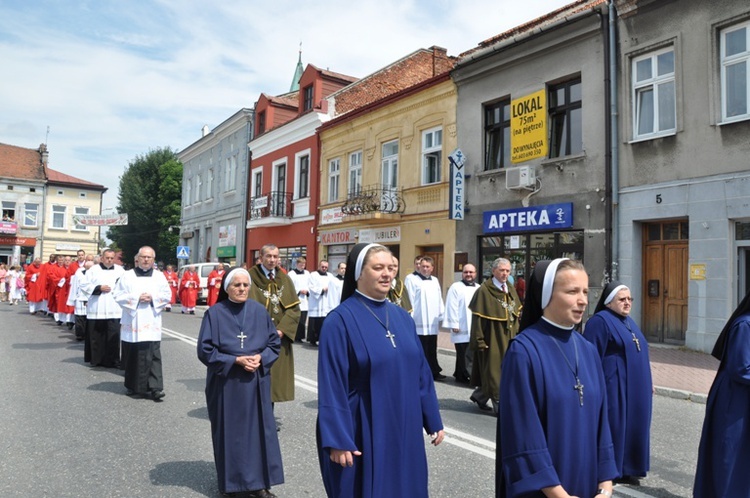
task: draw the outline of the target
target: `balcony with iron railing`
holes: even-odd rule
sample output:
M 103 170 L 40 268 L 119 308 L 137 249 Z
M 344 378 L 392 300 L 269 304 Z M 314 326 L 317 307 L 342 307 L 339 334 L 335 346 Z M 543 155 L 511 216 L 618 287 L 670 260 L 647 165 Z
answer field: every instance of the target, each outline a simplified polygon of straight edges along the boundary
M 343 214 L 349 216 L 361 216 L 373 218 L 383 218 L 392 219 L 399 216 L 404 213 L 406 207 L 402 189 L 379 185 L 375 185 L 362 188 L 349 194 L 341 209 Z
M 263 226 L 273 226 L 290 225 L 294 214 L 292 202 L 292 193 L 281 191 L 272 191 L 257 197 L 251 198 L 249 204 L 247 227 L 251 228 Z

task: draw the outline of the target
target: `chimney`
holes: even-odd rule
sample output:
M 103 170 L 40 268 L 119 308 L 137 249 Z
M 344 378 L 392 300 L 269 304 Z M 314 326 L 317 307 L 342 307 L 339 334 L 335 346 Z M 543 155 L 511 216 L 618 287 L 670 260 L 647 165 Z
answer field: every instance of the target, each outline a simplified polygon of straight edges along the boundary
M 202 127 L 202 137 L 204 137 L 208 135 L 209 133 L 209 127 L 207 124 Z
M 39 152 L 41 156 L 41 162 L 45 170 L 48 166 L 48 155 L 49 155 L 46 144 L 42 143 L 39 147 Z

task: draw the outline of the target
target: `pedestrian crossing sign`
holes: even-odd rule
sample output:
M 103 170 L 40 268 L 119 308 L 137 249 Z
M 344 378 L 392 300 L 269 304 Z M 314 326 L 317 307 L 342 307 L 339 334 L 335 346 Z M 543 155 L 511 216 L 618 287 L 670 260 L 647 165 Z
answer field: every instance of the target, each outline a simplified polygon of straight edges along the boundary
M 190 257 L 190 250 L 189 246 L 177 246 L 177 248 L 176 255 L 177 259 L 189 259 Z

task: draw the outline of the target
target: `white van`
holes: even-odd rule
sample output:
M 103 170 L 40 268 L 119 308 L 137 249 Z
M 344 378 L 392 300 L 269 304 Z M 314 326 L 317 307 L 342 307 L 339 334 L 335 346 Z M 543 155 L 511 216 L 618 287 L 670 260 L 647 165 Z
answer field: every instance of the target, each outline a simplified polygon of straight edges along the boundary
M 181 281 L 183 275 L 187 267 L 194 267 L 200 279 L 200 286 L 197 301 L 204 304 L 207 300 L 208 294 L 207 284 L 208 285 L 207 277 L 215 268 L 218 264 L 222 264 L 226 270 L 231 267 L 225 263 L 204 263 L 186 264 L 179 269 L 178 275 Z

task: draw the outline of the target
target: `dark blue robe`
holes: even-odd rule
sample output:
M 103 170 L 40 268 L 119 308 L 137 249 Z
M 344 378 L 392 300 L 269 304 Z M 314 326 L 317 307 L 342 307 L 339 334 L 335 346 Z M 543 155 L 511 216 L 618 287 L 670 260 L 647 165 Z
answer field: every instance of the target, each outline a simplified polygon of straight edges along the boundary
M 739 316 L 734 322 L 727 339 L 723 359 L 709 393 L 706 406 L 706 412 L 699 450 L 693 497 L 698 498 L 750 498 L 750 312 Z
M 208 367 L 205 392 L 211 428 L 219 491 L 226 493 L 264 489 L 284 482 L 281 454 L 271 402 L 270 381 L 270 368 L 279 356 L 280 340 L 275 327 L 264 307 L 252 300 L 247 300 L 244 305 L 225 300 L 209 308 L 204 316 L 197 345 L 198 359 Z M 237 356 L 253 355 L 261 353 L 261 367 L 255 372 L 249 372 L 234 363 Z M 246 337 L 243 345 L 238 337 L 241 330 Z
M 652 412 L 653 388 L 647 341 L 636 323 L 629 317 L 624 317 L 606 308 L 592 316 L 585 325 L 584 337 L 594 344 L 601 358 L 606 385 L 608 413 L 618 472 L 623 476 L 645 476 L 649 470 L 650 452 L 650 431 Z M 639 342 L 640 352 L 633 339 L 633 333 Z
M 356 292 L 329 314 L 323 324 L 319 348 L 318 379 L 319 409 L 317 431 L 319 461 L 326 491 L 329 497 L 355 498 L 405 497 L 416 498 L 428 496 L 428 473 L 423 429 L 431 434 L 443 429 L 431 371 L 423 353 L 412 318 L 401 308 L 387 301 L 373 301 Z M 354 457 L 354 466 L 345 468 L 330 461 L 330 448 L 363 452 L 360 457 Z M 394 335 L 395 349 L 386 335 L 385 322 Z M 364 300 L 384 324 L 379 323 L 365 307 Z
M 610 480 L 618 476 L 614 456 L 607 414 L 605 383 L 600 361 L 594 347 L 577 332 L 560 328 L 541 320 L 517 336 L 512 342 L 502 364 L 497 452 L 502 474 L 497 476 L 496 495 L 500 497 L 543 497 L 542 488 L 560 485 L 571 495 L 582 497 L 594 496 L 600 482 Z M 578 350 L 578 377 L 583 387 L 583 407 L 575 389 L 576 377 L 553 340 L 559 344 L 573 369 L 576 365 L 574 343 Z

